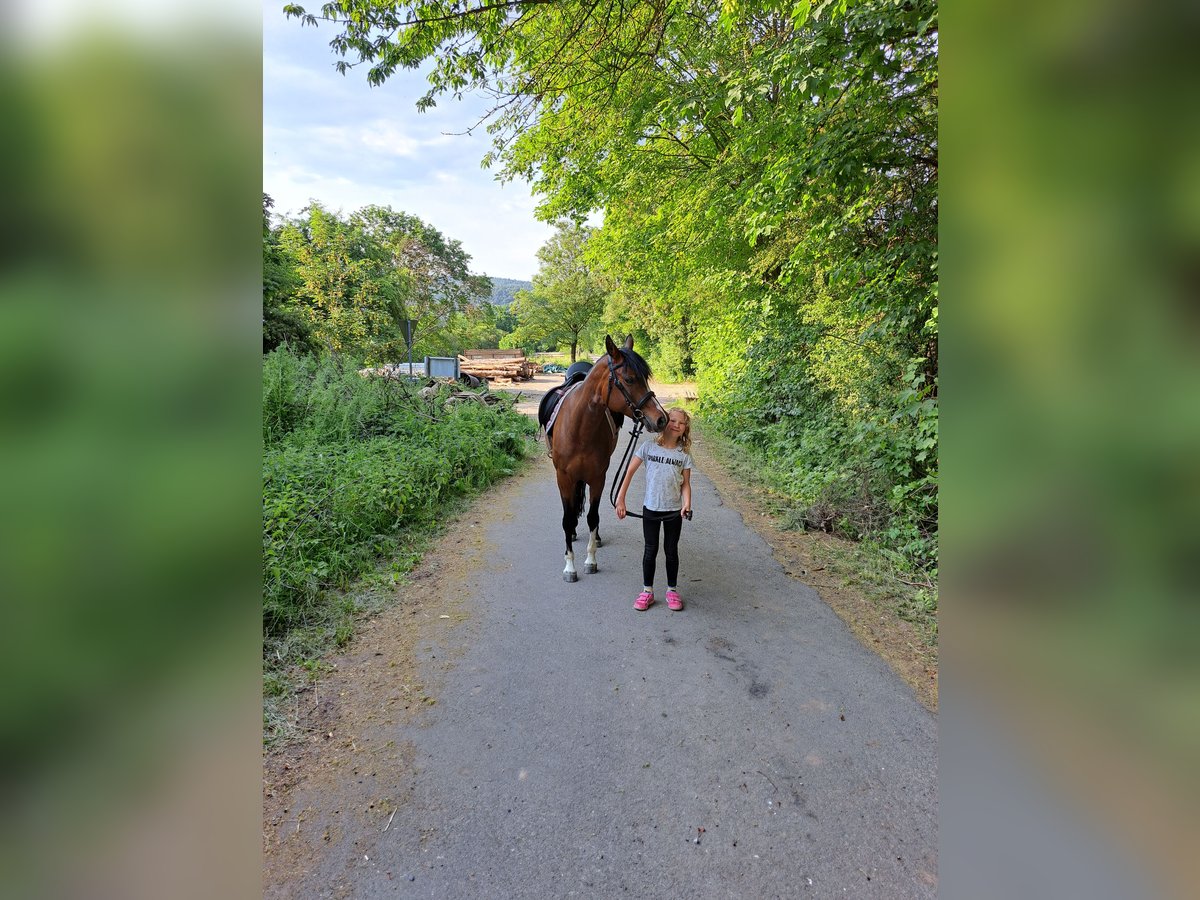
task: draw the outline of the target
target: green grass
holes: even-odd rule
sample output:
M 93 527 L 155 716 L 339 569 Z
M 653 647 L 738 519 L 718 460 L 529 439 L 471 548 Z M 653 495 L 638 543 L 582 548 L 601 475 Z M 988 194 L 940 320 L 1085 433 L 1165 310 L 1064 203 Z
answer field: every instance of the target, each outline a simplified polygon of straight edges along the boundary
M 571 365 L 570 353 L 561 352 L 546 352 L 534 354 L 533 361 L 541 365 L 551 364 L 555 364 L 567 367 Z M 581 352 L 578 359 L 589 359 L 591 357 Z
M 264 744 L 270 746 L 285 741 L 296 732 L 295 696 L 298 690 L 317 680 L 326 667 L 321 657 L 351 641 L 360 623 L 395 603 L 397 589 L 409 582 L 408 576 L 437 539 L 452 527 L 457 518 L 470 507 L 472 495 L 465 495 L 449 500 L 438 519 L 398 532 L 392 550 L 376 560 L 372 570 L 353 580 L 345 590 L 329 592 L 324 602 L 314 606 L 307 621 L 288 630 L 277 638 L 264 638 L 263 710 L 264 714 Z

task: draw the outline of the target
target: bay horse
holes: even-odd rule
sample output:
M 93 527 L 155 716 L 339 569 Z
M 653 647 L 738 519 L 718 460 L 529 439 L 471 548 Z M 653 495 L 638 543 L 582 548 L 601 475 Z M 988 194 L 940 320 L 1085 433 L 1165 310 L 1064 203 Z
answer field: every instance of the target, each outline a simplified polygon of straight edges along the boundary
M 595 552 L 601 544 L 598 532 L 599 513 L 609 462 L 618 441 L 619 427 L 613 416 L 629 415 L 650 431 L 658 432 L 667 426 L 668 415 L 649 387 L 650 369 L 644 359 L 633 350 L 632 335 L 619 347 L 606 335 L 606 353 L 591 368 L 584 379 L 569 389 L 560 402 L 547 435 L 547 441 L 554 464 L 563 511 L 562 524 L 565 541 L 564 581 L 571 583 L 578 580 L 574 563 L 573 544 L 587 486 L 589 506 L 586 520 L 590 534 L 584 571 L 589 574 L 599 571 Z

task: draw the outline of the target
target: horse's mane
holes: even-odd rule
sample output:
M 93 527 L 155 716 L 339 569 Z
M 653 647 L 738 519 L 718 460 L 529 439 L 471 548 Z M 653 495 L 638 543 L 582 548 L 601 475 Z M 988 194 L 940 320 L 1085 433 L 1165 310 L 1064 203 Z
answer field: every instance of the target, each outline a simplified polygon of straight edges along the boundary
M 627 363 L 633 370 L 637 374 L 644 380 L 648 382 L 652 375 L 650 367 L 646 361 L 635 350 L 619 347 L 618 349 Z

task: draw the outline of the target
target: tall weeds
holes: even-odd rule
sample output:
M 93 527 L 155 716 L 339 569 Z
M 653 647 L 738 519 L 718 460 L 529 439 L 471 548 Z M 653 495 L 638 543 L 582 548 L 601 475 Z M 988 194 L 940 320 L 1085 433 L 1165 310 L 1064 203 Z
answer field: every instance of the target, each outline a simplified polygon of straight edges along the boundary
M 323 643 L 347 639 L 354 609 L 345 592 L 358 579 L 400 548 L 401 543 L 431 529 L 448 503 L 513 472 L 534 426 L 509 403 L 496 405 L 449 400 L 449 390 L 426 398 L 404 381 L 359 376 L 357 367 L 340 358 L 298 357 L 283 347 L 263 359 L 263 634 L 269 669 L 300 661 Z

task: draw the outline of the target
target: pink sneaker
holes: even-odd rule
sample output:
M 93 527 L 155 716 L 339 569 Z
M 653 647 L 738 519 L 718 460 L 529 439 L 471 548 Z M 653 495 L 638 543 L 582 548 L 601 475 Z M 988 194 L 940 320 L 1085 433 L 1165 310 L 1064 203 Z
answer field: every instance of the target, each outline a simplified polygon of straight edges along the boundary
M 673 590 L 668 590 L 666 593 L 666 599 L 669 610 L 680 611 L 685 607 L 679 593 Z
M 633 609 L 640 611 L 646 611 L 655 601 L 654 596 L 652 592 L 644 591 L 636 598 Z

